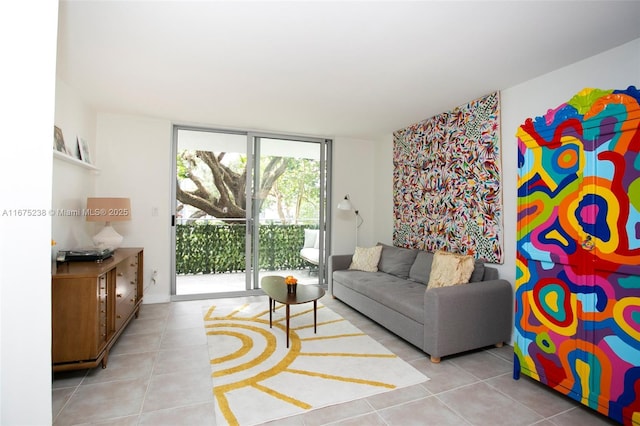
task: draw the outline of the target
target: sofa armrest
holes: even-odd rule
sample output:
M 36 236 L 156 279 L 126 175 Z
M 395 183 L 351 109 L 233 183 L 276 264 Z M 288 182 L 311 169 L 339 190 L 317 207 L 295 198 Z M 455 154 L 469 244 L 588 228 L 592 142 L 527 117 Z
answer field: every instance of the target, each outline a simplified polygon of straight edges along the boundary
M 501 279 L 492 280 L 447 287 L 427 289 L 424 296 L 425 316 L 424 326 L 425 334 L 425 351 L 431 355 L 432 359 L 469 350 L 502 343 L 510 340 L 512 328 L 513 296 L 513 288 L 508 281 Z
M 333 272 L 339 270 L 347 270 L 351 264 L 353 255 L 349 254 L 344 255 L 330 255 L 328 262 L 328 271 L 329 271 L 327 279 L 328 279 L 328 290 L 329 294 L 333 294 Z

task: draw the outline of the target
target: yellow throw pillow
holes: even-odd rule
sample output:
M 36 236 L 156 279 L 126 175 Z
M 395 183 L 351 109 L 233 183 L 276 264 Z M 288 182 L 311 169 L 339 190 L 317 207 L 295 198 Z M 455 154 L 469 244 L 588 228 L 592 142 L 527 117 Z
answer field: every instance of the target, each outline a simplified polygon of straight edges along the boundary
M 468 283 L 475 266 L 473 257 L 469 255 L 465 255 L 450 253 L 442 251 L 437 251 L 434 255 L 431 271 L 427 288 L 434 288 L 450 286 Z
M 378 265 L 383 247 L 381 245 L 368 248 L 356 247 L 349 270 L 359 270 L 369 272 L 378 272 Z

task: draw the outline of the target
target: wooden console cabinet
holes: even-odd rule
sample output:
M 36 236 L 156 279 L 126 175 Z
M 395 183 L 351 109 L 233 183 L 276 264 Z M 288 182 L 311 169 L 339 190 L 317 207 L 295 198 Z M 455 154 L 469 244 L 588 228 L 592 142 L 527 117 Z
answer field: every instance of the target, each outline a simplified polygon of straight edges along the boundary
M 138 315 L 143 296 L 143 248 L 120 248 L 115 251 L 113 256 L 100 263 L 94 262 L 61 262 L 52 276 L 52 353 L 53 371 L 62 371 L 97 367 L 100 363 L 106 369 L 109 351 L 128 323 Z

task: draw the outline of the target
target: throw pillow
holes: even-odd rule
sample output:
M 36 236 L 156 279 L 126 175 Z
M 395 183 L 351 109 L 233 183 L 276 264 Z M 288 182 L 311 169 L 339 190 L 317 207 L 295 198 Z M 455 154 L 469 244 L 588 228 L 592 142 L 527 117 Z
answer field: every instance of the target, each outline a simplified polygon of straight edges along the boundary
M 303 248 L 313 248 L 316 242 L 318 234 L 318 230 L 312 229 L 305 229 L 304 232 L 304 241 Z
M 450 286 L 468 283 L 475 266 L 474 258 L 469 255 L 462 255 L 441 251 L 437 251 L 434 255 L 433 262 L 428 284 L 427 288 L 434 288 Z
M 404 279 L 408 279 L 410 270 L 417 256 L 418 250 L 398 247 L 386 245 L 382 243 L 377 243 L 384 248 L 382 248 L 378 269 L 382 272 L 397 276 Z
M 426 285 L 428 283 L 433 261 L 434 254 L 430 252 L 419 250 L 415 260 L 410 270 L 409 275 L 409 279 Z
M 369 272 L 378 272 L 378 264 L 382 250 L 382 246 L 375 246 L 370 248 L 356 247 L 349 270 L 359 270 Z
M 474 269 L 471 276 L 469 280 L 470 284 L 472 282 L 478 282 L 483 281 L 485 268 L 484 261 L 480 259 L 476 259 L 474 263 Z

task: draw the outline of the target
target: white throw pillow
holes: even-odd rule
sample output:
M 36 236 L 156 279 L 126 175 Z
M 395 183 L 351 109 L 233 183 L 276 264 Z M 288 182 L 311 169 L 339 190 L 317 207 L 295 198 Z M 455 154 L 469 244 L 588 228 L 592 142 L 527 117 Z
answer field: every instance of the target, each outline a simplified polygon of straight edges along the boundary
M 313 248 L 316 243 L 317 243 L 318 230 L 314 229 L 305 229 L 304 232 L 305 233 L 304 242 L 303 248 Z
M 368 248 L 356 247 L 349 270 L 359 270 L 369 272 L 378 272 L 378 265 L 383 247 L 381 245 Z

